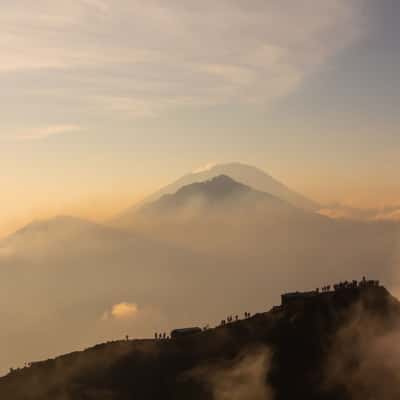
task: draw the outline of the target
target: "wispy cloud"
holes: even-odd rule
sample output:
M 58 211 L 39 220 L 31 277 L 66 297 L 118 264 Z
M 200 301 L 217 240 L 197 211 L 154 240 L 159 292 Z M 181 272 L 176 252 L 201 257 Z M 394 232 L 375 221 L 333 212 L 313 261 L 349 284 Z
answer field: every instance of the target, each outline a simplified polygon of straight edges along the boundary
M 360 208 L 352 207 L 347 205 L 339 204 L 335 204 L 320 210 L 319 211 L 320 214 L 336 219 L 349 219 L 367 221 L 400 221 L 400 205 L 389 205 L 383 206 L 379 208 Z
M 58 75 L 57 85 L 61 96 L 79 99 L 90 108 L 100 98 L 109 100 L 101 102 L 108 113 L 121 113 L 132 117 L 153 116 L 171 108 L 208 106 L 218 104 L 253 102 L 260 103 L 270 102 L 295 90 L 306 76 L 328 60 L 334 54 L 352 43 L 363 34 L 362 0 L 333 0 L 316 2 L 311 0 L 268 2 L 221 1 L 217 3 L 211 0 L 182 2 L 175 0 L 166 3 L 160 0 L 144 2 L 137 0 L 80 0 L 52 2 L 48 0 L 40 0 L 29 6 L 22 0 L 16 0 L 3 8 L 0 18 L 4 35 L 0 39 L 0 50 L 4 56 L 0 68 L 0 83 L 2 74 L 25 74 L 34 72 L 39 83 L 38 90 L 45 90 L 47 79 L 37 77 L 52 71 Z M 51 103 L 51 97 L 43 97 L 41 101 Z M 82 82 L 90 82 L 83 89 Z
M 207 171 L 213 168 L 213 167 L 218 164 L 215 162 L 209 162 L 199 167 L 194 170 L 193 169 L 193 173 L 199 173 Z
M 59 135 L 69 133 L 80 131 L 82 129 L 79 125 L 66 124 L 62 125 L 52 125 L 44 127 L 34 129 L 30 131 L 24 133 L 16 134 L 15 136 L 18 141 L 27 141 L 42 140 L 47 138 L 51 136 Z

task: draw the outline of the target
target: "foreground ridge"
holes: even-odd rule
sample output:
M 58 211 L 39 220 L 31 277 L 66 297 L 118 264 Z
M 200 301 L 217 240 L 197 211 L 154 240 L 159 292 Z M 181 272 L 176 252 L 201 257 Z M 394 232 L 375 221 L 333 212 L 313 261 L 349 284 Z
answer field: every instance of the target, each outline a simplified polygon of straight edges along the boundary
M 400 315 L 400 305 L 378 281 L 371 281 L 364 278 L 359 282 L 343 282 L 329 286 L 309 292 L 283 293 L 281 304 L 266 312 L 250 316 L 247 312 L 245 319 L 228 319 L 213 329 L 197 329 L 186 331 L 184 335 L 174 335 L 172 340 L 126 340 L 101 344 L 82 352 L 73 353 L 50 360 L 32 364 L 29 368 L 14 371 L 0 380 L 0 398 L 18 399 L 132 399 L 213 399 L 218 385 L 210 376 L 219 376 L 221 381 L 230 380 L 243 366 L 262 365 L 254 376 L 252 366 L 242 379 L 248 391 L 255 385 L 261 385 L 265 399 L 272 392 L 277 399 L 308 398 L 325 400 L 348 399 L 351 394 L 343 382 L 330 382 L 326 375 L 331 356 L 336 353 L 336 339 L 351 320 L 356 311 L 359 330 L 363 334 L 363 321 L 379 321 L 380 328 L 395 329 L 395 322 Z M 355 335 L 348 349 L 357 348 L 358 344 L 370 338 Z

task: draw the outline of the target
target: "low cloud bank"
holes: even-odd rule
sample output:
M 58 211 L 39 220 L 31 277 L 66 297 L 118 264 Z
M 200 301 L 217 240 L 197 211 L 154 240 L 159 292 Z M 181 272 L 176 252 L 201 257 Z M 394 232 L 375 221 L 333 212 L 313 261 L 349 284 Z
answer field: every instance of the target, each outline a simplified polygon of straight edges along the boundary
M 395 205 L 385 206 L 378 208 L 358 208 L 340 204 L 334 204 L 336 205 L 329 206 L 319 210 L 319 213 L 328 217 L 338 219 L 349 219 L 365 221 L 391 221 L 400 222 L 400 205 Z

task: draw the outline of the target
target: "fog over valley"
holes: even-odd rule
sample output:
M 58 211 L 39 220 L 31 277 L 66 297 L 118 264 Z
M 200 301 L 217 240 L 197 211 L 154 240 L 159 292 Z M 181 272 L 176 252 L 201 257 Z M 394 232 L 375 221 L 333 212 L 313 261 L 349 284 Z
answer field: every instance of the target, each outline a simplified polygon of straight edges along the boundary
M 257 169 L 246 165 L 234 163 L 214 166 L 205 171 L 186 176 L 128 210 L 115 210 L 115 217 L 101 224 L 69 216 L 62 216 L 32 222 L 0 242 L 0 296 L 2 327 L 0 334 L 1 372 L 6 373 L 10 367 L 20 367 L 29 362 L 84 348 L 92 344 L 126 337 L 153 337 L 155 332 L 167 332 L 178 326 L 217 325 L 226 315 L 267 310 L 280 302 L 281 292 L 316 288 L 322 284 L 364 276 L 378 276 L 389 289 L 396 289 L 400 283 L 398 273 L 400 226 L 395 220 L 378 220 L 330 217 L 320 214 L 317 203 L 292 191 Z

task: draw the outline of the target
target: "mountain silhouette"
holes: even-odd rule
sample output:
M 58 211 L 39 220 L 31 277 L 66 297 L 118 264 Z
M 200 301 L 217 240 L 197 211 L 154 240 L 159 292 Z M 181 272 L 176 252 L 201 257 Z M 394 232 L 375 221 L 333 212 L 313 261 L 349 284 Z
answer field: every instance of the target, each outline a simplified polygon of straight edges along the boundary
M 227 176 L 240 183 L 262 192 L 268 193 L 296 207 L 310 211 L 316 211 L 321 208 L 317 203 L 293 191 L 263 171 L 255 167 L 241 163 L 236 162 L 234 163 L 218 164 L 202 171 L 189 173 L 151 195 L 141 203 L 134 206 L 118 215 L 114 222 L 118 224 L 125 224 L 133 218 L 138 208 L 147 203 L 151 203 L 159 199 L 166 194 L 174 194 L 181 188 L 194 183 L 208 181 L 215 177 L 223 175 Z
M 167 340 L 126 340 L 101 344 L 81 352 L 72 353 L 51 360 L 34 363 L 28 367 L 14 371 L 0 380 L 0 397 L 9 400 L 103 400 L 109 399 L 174 400 L 248 399 L 271 400 L 311 399 L 316 400 L 348 400 L 361 398 L 371 400 L 376 398 L 395 399 L 400 392 L 400 383 L 396 368 L 398 360 L 391 352 L 389 339 L 394 340 L 399 331 L 400 303 L 382 286 L 365 288 L 353 287 L 349 288 L 326 292 L 313 292 L 290 294 L 291 300 L 269 311 L 249 317 L 184 337 Z
M 206 181 L 193 183 L 182 187 L 176 193 L 163 195 L 160 199 L 144 206 L 139 211 L 165 213 L 198 206 L 209 212 L 211 207 L 244 206 L 254 206 L 255 202 L 267 204 L 271 206 L 280 207 L 292 208 L 290 205 L 275 197 L 267 193 L 257 191 L 248 186 L 238 182 L 226 175 L 220 175 Z M 244 202 L 248 204 L 238 204 Z

